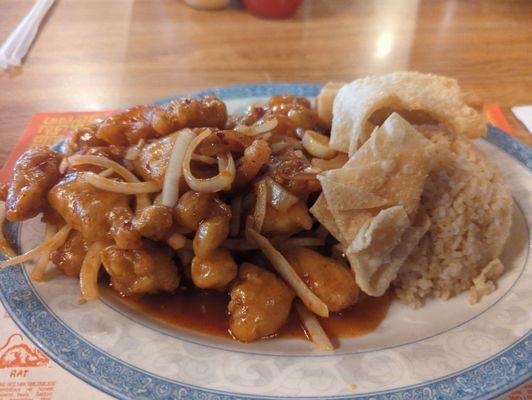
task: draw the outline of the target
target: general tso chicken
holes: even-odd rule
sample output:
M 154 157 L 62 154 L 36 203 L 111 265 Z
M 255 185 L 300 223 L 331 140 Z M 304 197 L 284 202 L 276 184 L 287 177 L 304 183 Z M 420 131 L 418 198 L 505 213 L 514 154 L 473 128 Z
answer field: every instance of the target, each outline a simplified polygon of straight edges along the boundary
M 2 190 L 7 221 L 20 221 L 40 215 L 47 227 L 45 241 L 29 256 L 39 256 L 32 277 L 42 281 L 49 260 L 67 276 L 80 279 L 81 293 L 85 301 L 98 298 L 100 285 L 105 284 L 123 296 L 145 296 L 165 292 L 170 296 L 182 284 L 201 290 L 228 293 L 227 316 L 232 337 L 245 342 L 276 335 L 288 319 L 296 296 L 301 296 L 297 284 L 307 286 L 303 301 L 308 306 L 337 312 L 356 304 L 359 289 L 342 255 L 324 249 L 332 239 L 308 211 L 322 189 L 315 175 L 323 169 L 315 166 L 330 162 L 340 165 L 342 158 L 328 146 L 328 127 L 320 119 L 307 99 L 288 95 L 273 96 L 265 105 L 253 104 L 243 115 L 228 115 L 225 104 L 215 96 L 179 99 L 162 106 L 138 106 L 70 132 L 64 143 L 64 152 L 42 147 L 29 149 L 17 162 L 12 180 Z M 259 235 L 274 244 L 280 251 L 274 258 L 288 260 L 294 269 L 291 280 L 259 247 L 251 234 Z

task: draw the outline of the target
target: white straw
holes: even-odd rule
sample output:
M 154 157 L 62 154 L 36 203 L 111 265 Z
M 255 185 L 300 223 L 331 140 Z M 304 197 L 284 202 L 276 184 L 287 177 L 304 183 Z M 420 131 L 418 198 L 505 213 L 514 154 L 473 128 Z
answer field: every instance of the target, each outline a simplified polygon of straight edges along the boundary
M 41 22 L 44 18 L 47 12 L 54 2 L 54 0 L 39 0 L 36 4 L 36 6 L 41 5 L 41 7 L 35 7 L 36 11 L 31 17 L 26 29 L 21 32 L 21 39 L 12 54 L 11 59 L 17 60 L 18 65 L 27 52 L 37 33 Z M 39 5 L 39 1 L 41 2 Z
M 26 54 L 38 31 L 39 26 L 42 20 L 54 2 L 56 0 L 38 0 L 30 11 L 10 35 L 0 48 L 0 67 L 5 68 L 15 65 L 19 65 Z
M 28 24 L 33 13 L 35 13 L 38 8 L 39 4 L 42 0 L 39 0 L 9 36 L 0 48 L 0 54 L 4 57 L 8 57 L 11 53 L 13 49 L 17 44 L 20 36 Z

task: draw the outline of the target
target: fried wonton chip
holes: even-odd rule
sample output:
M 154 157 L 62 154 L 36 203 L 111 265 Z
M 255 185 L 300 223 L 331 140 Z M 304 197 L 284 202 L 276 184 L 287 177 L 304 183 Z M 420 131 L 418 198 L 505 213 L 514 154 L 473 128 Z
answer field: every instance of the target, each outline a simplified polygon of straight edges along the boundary
M 398 205 L 380 211 L 375 217 L 368 220 L 361 228 L 348 248 L 346 253 L 356 277 L 357 284 L 365 293 L 376 296 L 382 295 L 397 274 L 398 266 L 389 267 L 392 251 L 398 246 L 405 231 L 410 225 L 410 221 L 403 207 Z
M 466 104 L 463 94 L 456 80 L 450 78 L 429 74 L 423 74 L 415 72 L 397 72 L 381 76 L 361 78 L 341 87 L 336 96 L 333 107 L 333 116 L 330 145 L 334 149 L 352 154 L 366 141 L 371 133 L 371 125 L 369 121 L 373 114 L 383 109 L 394 111 L 404 110 L 408 112 L 413 111 L 425 112 L 431 118 L 444 124 L 450 132 L 473 138 L 477 138 L 486 135 L 486 125 L 482 116 Z
M 324 195 L 322 193 L 316 201 L 311 209 L 309 210 L 315 217 L 333 236 L 336 240 L 345 245 L 349 244 L 345 238 L 344 238 L 336 223 L 332 214 L 327 205 L 327 202 Z
M 334 204 L 334 209 L 347 211 L 382 207 L 389 203 L 387 199 L 373 193 L 378 188 L 378 184 L 386 177 L 379 177 L 378 174 L 383 175 L 383 171 L 378 164 L 375 163 L 370 165 L 362 167 L 362 171 L 357 171 L 350 176 L 351 170 L 334 170 L 329 174 L 319 176 L 318 179 L 327 187 L 327 200 L 330 204 Z M 369 188 L 364 183 L 374 182 L 373 188 Z M 364 175 L 377 178 L 370 180 L 364 180 Z
M 329 82 L 325 84 L 320 93 L 316 98 L 316 109 L 317 113 L 323 123 L 324 122 L 329 127 L 331 126 L 333 117 L 333 106 L 334 100 L 338 91 L 345 83 Z
M 396 278 L 398 272 L 407 257 L 414 249 L 430 227 L 430 219 L 423 209 L 419 210 L 412 226 L 403 206 L 395 206 L 383 210 L 360 230 L 351 244 L 346 251 L 346 255 L 354 272 L 358 286 L 366 293 L 373 296 L 380 296 L 384 294 L 392 281 Z
M 380 128 L 376 129 L 369 139 L 350 159 L 342 168 L 323 172 L 319 178 L 328 207 L 343 237 L 349 242 L 353 240 L 361 226 L 370 218 L 376 216 L 383 207 L 402 205 L 410 219 L 415 215 L 424 183 L 430 169 L 430 158 L 434 145 L 397 114 L 393 113 Z
M 367 294 L 376 295 L 386 289 L 395 277 L 400 266 L 426 231 L 413 226 L 416 216 L 423 186 L 430 169 L 434 145 L 400 116 L 394 112 L 379 128 L 375 129 L 368 141 L 358 150 L 342 168 L 323 172 L 318 176 L 323 192 L 311 211 L 320 222 L 343 244 L 349 249 L 347 254 L 360 286 Z

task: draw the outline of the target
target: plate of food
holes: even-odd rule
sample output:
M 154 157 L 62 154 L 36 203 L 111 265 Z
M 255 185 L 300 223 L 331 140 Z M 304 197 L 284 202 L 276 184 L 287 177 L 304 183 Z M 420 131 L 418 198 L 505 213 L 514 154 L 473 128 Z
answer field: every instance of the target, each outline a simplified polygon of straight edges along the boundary
M 1 187 L 3 229 L 0 294 L 3 304 L 21 329 L 42 351 L 74 375 L 113 396 L 124 399 L 245 398 L 409 399 L 414 398 L 493 399 L 530 380 L 532 373 L 532 273 L 530 228 L 532 224 L 531 149 L 497 129 L 487 126 L 454 79 L 409 71 L 354 80 L 348 84 L 262 84 L 217 88 L 131 108 L 76 129 L 55 146 L 29 149 L 17 161 L 10 181 Z

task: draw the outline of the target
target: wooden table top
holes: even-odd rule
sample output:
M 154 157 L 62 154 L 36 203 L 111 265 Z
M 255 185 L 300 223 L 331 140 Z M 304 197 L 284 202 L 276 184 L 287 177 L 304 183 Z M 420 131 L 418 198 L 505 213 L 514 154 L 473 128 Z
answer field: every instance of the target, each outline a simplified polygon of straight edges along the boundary
M 238 8 L 214 12 L 197 11 L 186 6 L 179 0 L 58 0 L 48 16 L 22 68 L 0 72 L 0 164 L 4 161 L 32 114 L 41 111 L 74 111 L 114 109 L 203 88 L 241 83 L 291 81 L 307 82 L 348 81 L 366 74 L 409 69 L 457 77 L 465 90 L 475 92 L 482 100 L 507 106 L 532 103 L 532 1 L 459 1 L 383 0 L 379 1 L 325 0 L 305 0 L 294 19 L 286 20 L 261 20 Z M 33 4 L 31 0 L 3 0 L 0 4 L 0 41 L 4 40 Z

